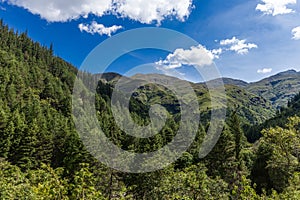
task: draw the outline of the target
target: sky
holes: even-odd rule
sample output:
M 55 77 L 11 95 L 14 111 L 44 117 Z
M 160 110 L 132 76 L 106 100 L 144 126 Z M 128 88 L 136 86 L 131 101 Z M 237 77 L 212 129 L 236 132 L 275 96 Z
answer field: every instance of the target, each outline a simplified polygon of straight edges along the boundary
M 112 71 L 125 74 L 136 66 L 142 65 L 145 72 L 157 72 L 180 77 L 192 81 L 197 82 L 199 78 L 192 66 L 200 67 L 206 64 L 215 63 L 222 76 L 252 82 L 288 69 L 300 70 L 300 10 L 299 3 L 295 0 L 175 0 L 58 0 L 0 0 L 0 18 L 13 29 L 19 32 L 28 31 L 28 36 L 46 46 L 53 44 L 55 54 L 79 68 L 85 59 L 93 49 L 103 42 L 129 30 L 147 27 L 156 27 L 167 28 L 184 34 L 197 41 L 199 45 L 176 49 L 172 52 L 153 49 L 143 49 L 130 52 L 116 59 L 109 67 L 108 71 Z

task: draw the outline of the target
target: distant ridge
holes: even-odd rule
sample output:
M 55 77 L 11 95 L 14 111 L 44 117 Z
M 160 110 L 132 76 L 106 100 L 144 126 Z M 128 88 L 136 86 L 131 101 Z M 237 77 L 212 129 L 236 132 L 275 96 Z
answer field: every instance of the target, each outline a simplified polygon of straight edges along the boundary
M 282 107 L 287 105 L 288 101 L 296 95 L 300 90 L 300 73 L 293 69 L 289 69 L 291 70 L 284 71 L 261 80 L 256 82 L 248 83 L 242 80 L 224 77 L 222 78 L 224 85 L 230 85 L 242 88 L 251 93 L 262 97 L 270 102 L 274 108 L 278 109 Z M 111 72 L 109 73 L 99 74 L 103 82 L 107 83 L 108 82 L 115 82 L 123 76 L 117 73 Z M 137 74 L 129 78 L 138 78 L 142 79 L 144 77 L 152 75 L 150 74 Z M 216 81 L 216 83 L 220 81 L 220 79 L 216 79 L 208 82 L 213 85 Z M 200 85 L 205 86 L 204 82 L 200 83 L 190 83 L 193 85 Z M 171 77 L 165 75 L 160 75 L 166 77 L 166 79 Z
M 123 78 L 123 76 L 117 73 L 113 72 L 109 72 L 105 73 L 97 74 L 95 75 L 100 78 L 100 80 L 106 83 L 109 82 L 113 82 L 118 81 L 122 76 Z
M 232 85 L 240 87 L 251 93 L 261 96 L 267 100 L 269 100 L 274 108 L 278 109 L 282 107 L 287 105 L 288 101 L 294 97 L 300 90 L 300 73 L 293 69 L 291 69 L 276 74 L 256 82 L 248 83 L 242 80 L 223 77 L 222 79 L 225 85 Z M 210 80 L 211 85 L 221 79 Z M 204 84 L 203 82 L 198 84 Z
M 287 70 L 274 75 L 257 82 L 251 83 L 244 89 L 248 90 L 248 91 L 261 96 L 271 101 L 273 107 L 277 108 L 277 109 L 281 107 L 286 106 L 289 100 L 299 93 L 300 89 L 300 73 L 295 70 Z
M 232 85 L 244 88 L 245 87 L 249 85 L 250 84 L 242 80 L 229 78 L 224 77 L 222 78 L 216 79 L 209 81 L 208 82 L 208 83 L 213 84 L 214 82 L 218 82 L 222 79 L 224 84 L 227 85 Z
M 280 75 L 291 75 L 298 74 L 300 73 L 293 69 L 289 69 L 291 70 L 284 71 L 279 73 L 273 76 Z

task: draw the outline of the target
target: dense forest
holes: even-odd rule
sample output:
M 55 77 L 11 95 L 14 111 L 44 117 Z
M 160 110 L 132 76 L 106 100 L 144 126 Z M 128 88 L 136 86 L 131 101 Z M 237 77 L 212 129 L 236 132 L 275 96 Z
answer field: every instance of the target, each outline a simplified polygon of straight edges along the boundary
M 53 46 L 45 47 L 31 40 L 26 33 L 16 32 L 0 21 L 0 162 L 0 199 L 300 199 L 300 114 L 297 110 L 300 106 L 300 94 L 291 99 L 286 106 L 277 111 L 262 97 L 248 92 L 237 86 L 227 84 L 228 110 L 226 124 L 215 147 L 205 158 L 199 160 L 198 151 L 206 132 L 208 124 L 204 120 L 198 130 L 195 141 L 179 160 L 164 169 L 149 173 L 134 174 L 121 172 L 107 167 L 95 159 L 86 149 L 76 131 L 72 116 L 72 94 L 74 81 L 78 71 L 75 67 L 53 54 Z M 169 92 L 158 86 L 149 85 L 147 90 L 140 91 L 130 102 L 131 115 L 138 124 L 147 124 L 149 120 L 148 111 L 150 104 L 156 103 L 157 95 L 164 101 L 169 103 L 164 105 L 170 114 L 166 123 L 160 133 L 146 140 L 130 137 L 118 128 L 111 111 L 110 102 L 114 81 L 100 80 L 97 89 L 96 106 L 99 123 L 108 138 L 123 149 L 138 152 L 149 152 L 160 148 L 172 140 L 178 128 L 178 107 L 172 106 L 176 100 Z M 200 110 L 208 117 L 210 108 L 206 102 L 207 93 L 204 86 L 195 83 L 194 87 L 199 97 Z

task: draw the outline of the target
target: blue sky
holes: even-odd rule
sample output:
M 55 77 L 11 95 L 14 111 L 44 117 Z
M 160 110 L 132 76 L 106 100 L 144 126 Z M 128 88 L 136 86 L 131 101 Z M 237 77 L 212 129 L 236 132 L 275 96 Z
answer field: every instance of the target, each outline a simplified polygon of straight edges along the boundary
M 132 29 L 146 27 L 159 27 L 172 29 L 185 34 L 197 41 L 201 45 L 184 49 L 180 49 L 170 52 L 148 49 L 132 52 L 121 57 L 112 64 L 109 70 L 124 74 L 133 67 L 147 63 L 160 63 L 162 69 L 166 70 L 177 71 L 187 79 L 194 81 L 198 80 L 189 66 L 200 64 L 203 52 L 207 53 L 218 68 L 222 76 L 236 78 L 251 82 L 287 69 L 293 69 L 300 70 L 300 10 L 299 3 L 294 0 L 204 0 L 114 0 L 98 0 L 49 0 L 45 1 L 29 0 L 2 0 L 0 4 L 0 17 L 12 28 L 21 32 L 27 30 L 30 37 L 34 40 L 46 45 L 53 43 L 55 54 L 78 67 L 79 67 L 89 53 L 100 43 L 117 34 Z

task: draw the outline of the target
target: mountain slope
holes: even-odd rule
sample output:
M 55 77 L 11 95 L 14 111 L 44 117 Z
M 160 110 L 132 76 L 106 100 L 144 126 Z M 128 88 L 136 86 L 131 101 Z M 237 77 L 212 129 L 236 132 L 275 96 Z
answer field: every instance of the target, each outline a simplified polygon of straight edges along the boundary
M 81 198 L 90 199 L 152 199 L 154 194 L 159 199 L 170 198 L 174 193 L 174 186 L 181 189 L 173 198 L 179 199 L 184 192 L 189 197 L 198 199 L 204 196 L 219 199 L 237 192 L 227 187 L 235 177 L 236 172 L 246 173 L 235 167 L 240 162 L 251 168 L 253 154 L 251 149 L 243 144 L 238 118 L 233 114 L 230 123 L 226 125 L 220 139 L 211 154 L 212 158 L 204 161 L 199 160 L 199 149 L 202 143 L 206 125 L 199 128 L 194 142 L 178 161 L 164 169 L 150 173 L 133 174 L 117 171 L 102 164 L 89 154 L 82 142 L 74 126 L 71 109 L 71 97 L 73 84 L 77 69 L 61 59 L 53 55 L 52 48 L 44 47 L 28 38 L 26 34 L 18 34 L 3 25 L 1 20 L 0 25 L 0 176 L 0 199 L 77 199 Z M 97 114 L 99 124 L 109 139 L 121 148 L 133 152 L 154 152 L 173 140 L 178 130 L 178 124 L 170 116 L 161 132 L 149 138 L 143 138 L 133 137 L 127 134 L 118 127 L 111 112 L 110 98 L 114 85 L 121 76 L 113 73 L 104 74 L 97 88 L 97 94 L 92 93 L 92 98 L 95 98 Z M 235 84 L 245 85 L 241 81 L 233 82 L 228 80 L 226 90 L 229 110 L 238 110 L 245 123 L 258 123 L 271 116 L 274 111 L 269 102 L 260 96 L 248 92 Z M 168 89 L 158 85 L 150 84 L 140 88 L 132 97 L 132 116 L 136 123 L 143 125 L 147 123 L 149 104 L 161 103 L 174 115 L 178 114 L 176 99 Z M 204 84 L 191 84 L 197 95 L 202 115 L 208 116 L 211 108 L 208 90 Z M 138 161 L 133 157 L 129 156 L 123 159 L 125 165 L 130 160 L 134 165 Z M 79 100 L 87 99 L 88 92 L 84 91 L 80 94 Z M 256 193 L 246 179 L 247 189 L 251 188 L 251 193 Z M 225 106 L 223 101 L 219 101 L 217 106 Z M 107 159 L 119 159 L 114 154 Z M 85 122 L 84 129 L 89 125 L 89 121 Z M 145 165 L 152 164 L 151 159 Z M 242 151 L 244 156 L 237 156 Z M 93 135 L 98 134 L 94 128 Z M 91 78 L 91 74 L 84 74 Z M 293 107 L 293 111 L 300 107 Z M 216 193 L 215 188 L 220 188 Z M 80 102 L 85 106 L 84 101 Z M 190 130 L 185 132 L 189 134 Z
M 81 148 L 79 140 L 76 135 L 71 116 L 71 93 L 77 69 L 68 63 L 53 55 L 53 50 L 42 46 L 38 43 L 32 41 L 25 33 L 17 34 L 6 26 L 1 21 L 0 24 L 0 121 L 0 137 L 1 143 L 0 147 L 6 146 L 0 149 L 0 156 L 12 163 L 17 165 L 24 169 L 30 169 L 38 167 L 42 163 L 48 164 L 54 167 L 67 166 L 71 167 L 66 159 L 71 153 L 78 152 L 76 149 Z M 72 143 L 77 144 L 77 147 L 71 145 Z
M 275 115 L 275 110 L 272 106 L 270 102 L 262 97 L 255 94 L 249 92 L 242 87 L 239 87 L 233 84 L 225 84 L 227 102 L 226 106 L 222 101 L 223 97 L 220 93 L 214 94 L 216 99 L 219 101 L 217 107 L 227 107 L 228 111 L 232 111 L 239 106 L 239 115 L 241 116 L 243 123 L 248 124 L 254 124 L 261 123 Z M 146 105 L 149 106 L 153 104 L 158 104 L 160 103 L 169 109 L 169 111 L 175 112 L 175 113 L 180 111 L 177 104 L 175 96 L 173 95 L 171 91 L 167 91 L 166 88 L 156 84 L 149 84 L 148 87 L 143 87 L 143 89 L 138 91 L 134 94 L 134 98 Z M 205 84 L 202 83 L 198 84 L 190 83 L 198 97 L 200 111 L 203 116 L 202 118 L 208 118 L 211 109 L 210 96 L 209 92 Z M 117 79 L 120 78 L 120 74 L 114 74 L 115 78 L 110 76 L 107 80 L 105 76 L 101 77 L 106 80 L 102 81 L 111 85 L 112 88 L 115 83 Z M 147 79 L 151 76 L 156 76 L 155 74 L 151 75 L 151 74 L 146 75 L 144 74 L 137 74 L 130 78 L 126 77 L 128 79 Z M 246 82 L 230 79 L 224 79 L 229 81 L 226 83 L 236 83 L 240 85 L 247 86 Z M 163 75 L 158 76 L 163 79 L 167 81 L 170 77 Z
M 238 87 L 242 87 L 243 88 L 248 86 L 250 84 L 242 80 L 229 78 L 223 77 L 222 80 L 225 85 L 233 85 Z M 213 80 L 209 81 L 208 80 L 209 84 L 213 85 L 214 82 L 217 82 L 221 79 L 217 79 Z
M 236 79 L 228 78 L 222 78 L 225 85 L 232 85 L 237 86 L 243 88 L 248 92 L 262 97 L 271 103 L 274 109 L 278 109 L 287 105 L 288 101 L 296 95 L 300 90 L 300 72 L 293 70 L 286 70 L 288 71 L 281 72 L 277 74 L 256 82 L 248 83 L 244 81 Z M 210 84 L 212 84 L 219 79 L 210 81 Z
M 261 96 L 271 101 L 274 108 L 279 108 L 287 105 L 288 101 L 297 94 L 300 90 L 300 73 L 295 71 L 296 70 L 287 70 L 289 71 L 282 72 L 275 75 L 254 83 L 250 83 L 247 87 L 246 85 L 246 90 L 253 93 Z
M 260 124 L 259 124 L 249 127 L 245 134 L 246 134 L 249 141 L 250 142 L 254 142 L 260 138 L 261 136 L 261 131 L 264 129 L 271 127 L 279 126 L 283 127 L 288 121 L 288 118 L 297 115 L 295 116 L 300 116 L 300 93 L 299 93 L 293 97 L 288 103 L 287 107 L 282 107 L 281 109 L 277 111 L 277 114 L 273 117 Z

